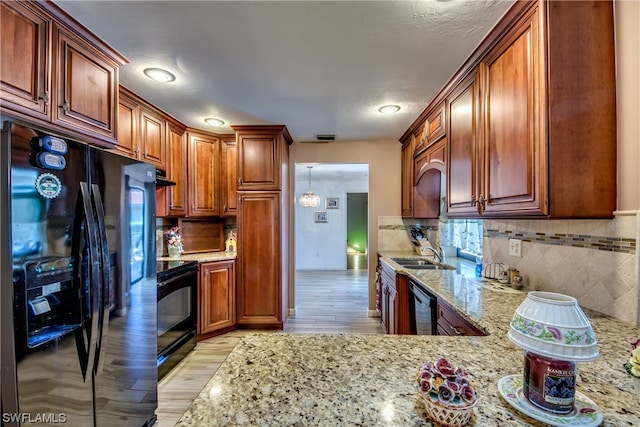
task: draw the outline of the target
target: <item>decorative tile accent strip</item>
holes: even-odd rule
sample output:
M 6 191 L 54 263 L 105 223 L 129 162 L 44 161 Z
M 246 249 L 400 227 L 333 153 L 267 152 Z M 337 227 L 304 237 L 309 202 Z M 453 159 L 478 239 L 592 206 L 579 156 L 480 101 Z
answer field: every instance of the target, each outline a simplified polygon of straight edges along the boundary
M 491 229 L 485 229 L 484 236 L 494 238 L 518 239 L 527 242 L 555 245 L 576 247 L 632 254 L 636 254 L 636 240 L 632 238 L 618 237 L 596 236 L 577 234 L 549 234 L 537 232 L 509 231 L 509 230 L 502 231 Z
M 437 226 L 430 225 L 412 224 L 407 225 L 401 224 L 403 225 L 395 224 L 391 225 L 379 224 L 378 230 L 409 230 L 412 228 L 417 226 L 422 229 L 431 231 L 438 230 Z

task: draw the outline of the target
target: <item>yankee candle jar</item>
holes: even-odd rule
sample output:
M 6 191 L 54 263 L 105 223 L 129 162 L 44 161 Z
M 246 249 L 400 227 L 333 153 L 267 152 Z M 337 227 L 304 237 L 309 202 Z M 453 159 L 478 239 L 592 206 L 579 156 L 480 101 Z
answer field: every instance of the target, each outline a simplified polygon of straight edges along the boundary
M 557 414 L 569 414 L 574 408 L 574 403 L 576 376 L 576 362 L 547 358 L 531 352 L 525 352 L 523 393 L 532 404 L 546 411 Z

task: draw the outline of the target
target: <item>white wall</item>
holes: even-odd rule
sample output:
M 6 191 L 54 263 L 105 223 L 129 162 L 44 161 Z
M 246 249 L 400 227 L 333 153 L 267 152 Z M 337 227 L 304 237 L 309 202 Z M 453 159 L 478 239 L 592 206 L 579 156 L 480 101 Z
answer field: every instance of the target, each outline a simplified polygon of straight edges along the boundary
M 304 208 L 296 204 L 295 211 L 295 270 L 343 270 L 347 268 L 346 257 L 347 223 L 346 194 L 350 192 L 368 193 L 368 180 L 355 181 L 351 180 L 348 182 L 332 180 L 322 180 L 314 179 L 312 173 L 312 191 L 321 197 L 321 205 L 316 208 Z M 297 181 L 295 186 L 296 202 L 302 193 L 308 190 L 308 179 Z M 339 197 L 338 209 L 325 209 L 326 197 Z M 314 214 L 317 211 L 327 212 L 327 223 L 314 223 Z

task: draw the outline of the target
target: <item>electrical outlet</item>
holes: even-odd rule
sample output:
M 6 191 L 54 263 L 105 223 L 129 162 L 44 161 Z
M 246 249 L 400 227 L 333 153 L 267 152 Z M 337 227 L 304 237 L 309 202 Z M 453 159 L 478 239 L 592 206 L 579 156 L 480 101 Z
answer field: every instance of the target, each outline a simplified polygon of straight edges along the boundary
M 509 255 L 517 257 L 521 257 L 522 255 L 522 241 L 518 239 L 509 239 Z

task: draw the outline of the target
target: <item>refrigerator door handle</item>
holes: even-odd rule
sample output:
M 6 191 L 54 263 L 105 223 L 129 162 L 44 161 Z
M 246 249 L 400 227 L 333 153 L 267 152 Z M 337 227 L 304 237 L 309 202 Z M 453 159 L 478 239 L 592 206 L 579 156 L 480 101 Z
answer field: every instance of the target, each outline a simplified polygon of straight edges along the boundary
M 98 343 L 97 344 L 96 364 L 94 370 L 96 375 L 102 372 L 107 348 L 107 344 L 110 309 L 110 292 L 111 272 L 109 258 L 109 249 L 107 239 L 104 208 L 100 193 L 100 189 L 98 185 L 92 184 L 92 195 L 96 216 L 98 231 L 98 247 L 101 255 L 102 273 L 100 280 L 102 290 L 101 295 L 102 296 L 101 307 Z
M 77 329 L 76 334 L 76 344 L 80 358 L 80 364 L 84 382 L 90 379 L 93 369 L 89 369 L 89 364 L 95 360 L 95 355 L 98 327 L 99 303 L 101 299 L 101 288 L 96 286 L 98 282 L 99 260 L 96 253 L 97 245 L 96 227 L 89 189 L 87 182 L 81 182 L 76 209 L 76 223 L 74 227 L 74 247 L 72 251 L 77 260 L 76 264 L 79 272 L 75 277 L 80 279 L 79 289 L 82 296 L 89 300 L 89 329 L 85 331 L 84 327 Z M 86 264 L 81 261 L 83 256 L 81 242 L 83 232 L 89 238 L 85 243 L 88 247 L 88 259 Z M 89 283 L 84 283 L 84 276 L 81 271 L 83 264 L 86 265 Z M 85 224 L 84 232 L 81 226 L 84 220 Z

